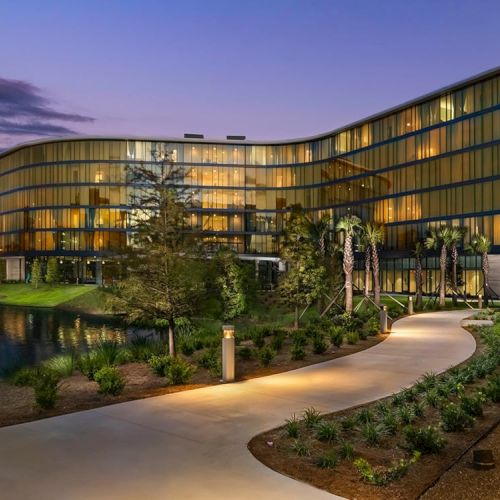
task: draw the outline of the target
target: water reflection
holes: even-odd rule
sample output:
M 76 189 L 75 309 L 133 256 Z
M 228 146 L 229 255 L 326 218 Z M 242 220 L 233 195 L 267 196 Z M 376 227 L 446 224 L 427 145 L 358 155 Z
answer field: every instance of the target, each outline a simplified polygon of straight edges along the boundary
M 88 316 L 82 316 L 72 313 L 47 309 L 0 306 L 0 375 L 19 365 L 35 365 L 55 354 L 74 350 L 80 352 L 88 350 L 92 345 L 101 340 L 113 340 L 123 343 L 136 333 L 143 334 L 152 332 L 138 332 L 124 326 L 118 320 Z

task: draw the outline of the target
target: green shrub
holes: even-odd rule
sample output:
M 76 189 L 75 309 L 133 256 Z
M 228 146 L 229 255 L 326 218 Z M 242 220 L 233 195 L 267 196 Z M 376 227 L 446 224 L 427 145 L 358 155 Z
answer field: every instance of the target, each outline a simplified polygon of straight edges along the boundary
M 80 356 L 78 360 L 78 368 L 84 376 L 85 375 L 90 380 L 94 380 L 95 373 L 101 368 L 97 355 L 93 350 Z
M 276 355 L 276 353 L 270 346 L 266 346 L 259 350 L 258 355 L 259 360 L 262 366 L 267 367 L 269 366 Z
M 291 349 L 291 359 L 294 360 L 302 360 L 306 357 L 306 353 L 303 347 L 299 345 L 294 344 Z
M 285 429 L 288 436 L 288 437 L 293 438 L 298 438 L 299 434 L 299 421 L 294 414 L 291 418 L 286 420 Z
M 54 407 L 57 399 L 57 394 L 59 383 L 60 375 L 48 369 L 38 369 L 37 375 L 33 383 L 36 404 L 43 409 L 50 409 Z
M 472 426 L 474 421 L 473 417 L 466 413 L 461 406 L 458 406 L 453 403 L 449 403 L 441 408 L 441 424 L 445 432 L 452 432 L 463 431 L 468 427 Z
M 11 381 L 14 385 L 19 386 L 33 386 L 37 376 L 38 372 L 36 368 L 27 367 L 23 367 L 14 372 L 14 373 L 11 377 Z
M 340 446 L 339 450 L 339 454 L 342 459 L 346 459 L 350 461 L 354 460 L 354 449 L 351 443 L 347 442 L 348 441 L 343 441 Z
M 316 458 L 315 463 L 318 467 L 323 468 L 333 468 L 337 465 L 338 461 L 338 458 L 336 453 L 335 450 L 329 450 L 318 457 Z
M 306 427 L 311 429 L 315 427 L 321 420 L 321 413 L 311 406 L 310 408 L 306 408 L 303 413 L 303 416 Z
M 77 367 L 77 356 L 72 351 L 71 353 L 58 355 L 51 358 L 43 363 L 43 366 L 56 373 L 61 377 L 67 377 L 71 376 Z
M 420 454 L 417 450 L 413 455 L 411 459 L 407 460 L 402 459 L 397 463 L 393 464 L 390 468 L 385 468 L 381 467 L 373 468 L 368 461 L 360 457 L 353 462 L 358 471 L 361 477 L 365 482 L 379 486 L 384 486 L 393 481 L 402 478 L 407 472 L 409 467 L 420 459 Z
M 342 327 L 338 326 L 332 326 L 330 330 L 330 340 L 332 344 L 336 347 L 341 347 L 342 343 L 343 345 L 344 337 L 345 333 Z
M 373 336 L 373 335 L 377 335 L 380 331 L 380 321 L 377 315 L 372 315 L 368 320 L 365 325 L 365 329 L 368 335 Z
M 271 340 L 271 347 L 274 351 L 278 352 L 282 349 L 284 341 L 286 337 L 286 331 L 285 331 L 281 329 L 277 329 L 273 332 L 273 336 Z
M 125 386 L 124 380 L 117 368 L 109 366 L 105 366 L 100 369 L 95 373 L 94 378 L 99 386 L 99 393 L 112 395 L 116 396 L 120 394 L 123 390 Z
M 179 358 L 172 358 L 169 364 L 165 370 L 165 374 L 170 385 L 180 385 L 187 384 L 196 370 L 196 367 Z
M 249 360 L 253 357 L 254 353 L 252 349 L 251 348 L 247 346 L 243 346 L 238 350 L 238 354 L 241 359 L 245 360 Z
M 220 357 L 218 352 L 216 348 L 211 348 L 202 353 L 201 357 L 197 360 L 197 365 L 208 370 L 213 370 L 217 368 L 217 364 Z
M 130 363 L 134 361 L 134 357 L 131 351 L 128 347 L 121 347 L 118 353 L 116 358 L 116 362 L 118 365 L 122 365 L 128 363 Z
M 181 342 L 180 347 L 182 354 L 188 357 L 192 355 L 195 351 L 195 347 L 192 341 L 188 339 L 186 339 Z
M 335 441 L 338 437 L 339 432 L 337 427 L 334 422 L 321 421 L 316 425 L 315 430 L 315 435 L 318 440 L 330 443 Z
M 351 345 L 357 344 L 359 341 L 359 335 L 357 332 L 351 331 L 352 332 L 348 332 L 346 336 L 347 343 Z
M 460 397 L 460 407 L 469 415 L 474 417 L 483 415 L 483 406 L 486 402 L 486 398 L 484 393 L 478 390 L 475 395 L 468 397 L 464 395 Z
M 262 329 L 257 329 L 253 331 L 252 336 L 252 341 L 255 347 L 259 349 L 263 348 L 265 344 L 265 338 L 264 333 Z
M 358 333 L 360 340 L 367 340 L 367 339 L 369 335 L 368 331 L 367 331 L 364 327 L 360 329 L 359 328 Z
M 447 440 L 441 435 L 436 427 L 429 426 L 425 428 L 418 428 L 411 426 L 405 428 L 404 433 L 406 444 L 406 446 L 412 451 L 418 450 L 421 454 L 430 454 L 437 453 L 445 447 Z
M 322 333 L 317 333 L 313 338 L 313 352 L 316 354 L 322 354 L 327 350 L 328 346 Z
M 379 444 L 381 440 L 387 432 L 383 424 L 377 424 L 369 422 L 362 426 L 361 431 L 362 435 L 366 441 L 370 446 L 375 446 Z
M 487 398 L 496 403 L 500 402 L 500 375 L 496 375 L 491 378 L 488 381 L 485 391 Z
M 170 363 L 173 358 L 168 355 L 153 355 L 148 359 L 148 364 L 153 372 L 155 374 L 161 377 L 166 376 L 166 370 Z
M 293 332 L 292 333 L 292 342 L 294 346 L 303 347 L 307 346 L 308 342 L 307 337 L 304 331 L 300 329 Z
M 296 439 L 292 446 L 292 450 L 295 451 L 296 454 L 301 457 L 310 456 L 310 451 L 309 447 L 305 444 L 303 440 L 299 439 Z

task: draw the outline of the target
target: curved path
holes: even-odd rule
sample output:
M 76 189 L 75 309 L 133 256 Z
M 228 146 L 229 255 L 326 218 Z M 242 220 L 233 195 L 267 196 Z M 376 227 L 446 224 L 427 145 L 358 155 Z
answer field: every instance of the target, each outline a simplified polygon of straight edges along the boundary
M 460 327 L 460 320 L 471 315 L 471 310 L 422 314 L 405 318 L 395 323 L 391 337 L 373 348 L 345 357 L 289 372 L 233 384 L 221 385 L 120 404 L 0 429 L 0 497 L 10 500 L 51 499 L 146 499 L 239 499 L 333 499 L 332 495 L 274 472 L 257 461 L 247 450 L 246 444 L 255 434 L 279 425 L 294 412 L 299 413 L 309 405 L 323 411 L 338 410 L 386 396 L 413 382 L 426 371 L 439 372 L 468 358 L 475 351 L 475 342 L 472 336 Z

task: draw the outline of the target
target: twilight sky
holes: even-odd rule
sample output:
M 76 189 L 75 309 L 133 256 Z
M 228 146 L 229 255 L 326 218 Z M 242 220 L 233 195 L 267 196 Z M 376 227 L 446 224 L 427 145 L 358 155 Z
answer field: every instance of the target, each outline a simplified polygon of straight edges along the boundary
M 184 132 L 204 133 L 206 137 L 223 138 L 227 135 L 245 135 L 251 139 L 277 139 L 307 136 L 328 131 L 500 64 L 499 0 L 108 0 L 44 0 L 3 0 L 0 4 L 0 149 L 38 137 L 69 135 L 73 133 L 93 135 L 182 136 Z

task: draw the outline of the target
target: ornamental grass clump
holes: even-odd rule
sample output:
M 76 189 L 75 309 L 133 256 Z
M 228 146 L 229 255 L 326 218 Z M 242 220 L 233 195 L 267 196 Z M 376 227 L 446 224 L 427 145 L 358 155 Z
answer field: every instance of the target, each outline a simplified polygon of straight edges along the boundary
M 434 408 L 437 408 L 440 404 L 442 402 L 443 398 L 439 396 L 438 392 L 436 388 L 433 388 L 428 390 L 424 397 L 426 403 L 430 406 Z
M 310 408 L 306 408 L 303 413 L 303 416 L 304 422 L 307 428 L 311 429 L 315 427 L 321 420 L 322 417 L 320 412 L 311 406 Z
M 343 441 L 340 446 L 338 452 L 340 457 L 343 459 L 351 461 L 354 459 L 354 449 L 351 443 L 346 441 Z
M 404 425 L 406 425 L 410 424 L 414 421 L 416 417 L 415 415 L 414 408 L 411 406 L 406 404 L 398 408 L 398 418 L 400 423 Z
M 316 458 L 315 463 L 318 467 L 323 468 L 333 468 L 337 465 L 338 461 L 338 457 L 335 450 L 329 450 Z
M 347 416 L 343 418 L 342 418 L 340 422 L 341 426 L 344 431 L 349 431 L 353 430 L 356 425 L 357 421 L 356 417 L 354 416 Z
M 98 357 L 96 352 L 92 351 L 84 354 L 79 357 L 77 366 L 81 373 L 86 376 L 90 380 L 94 380 L 95 374 L 101 367 L 99 361 Z
M 285 428 L 286 433 L 288 437 L 293 438 L 298 438 L 299 434 L 299 426 L 300 420 L 296 418 L 295 413 L 290 419 L 286 419 Z
M 120 347 L 119 343 L 115 341 L 107 340 L 105 341 L 101 341 L 96 344 L 93 349 L 97 358 L 97 364 L 101 367 L 109 366 L 113 366 L 117 364 L 117 358 L 119 353 Z
M 284 342 L 286 338 L 286 331 L 285 331 L 281 329 L 277 329 L 273 332 L 273 336 L 271 340 L 271 344 L 270 345 L 273 350 L 277 352 L 280 352 L 283 346 Z
M 316 425 L 315 430 L 315 437 L 320 441 L 331 443 L 337 440 L 339 433 L 338 427 L 333 422 L 321 421 Z
M 297 455 L 301 457 L 310 456 L 311 453 L 309 448 L 302 439 L 296 439 L 292 445 L 292 449 Z
M 405 428 L 404 433 L 406 444 L 406 446 L 411 452 L 416 450 L 423 454 L 432 454 L 440 452 L 445 447 L 447 440 L 441 435 L 436 427 L 429 426 L 424 428 L 420 428 L 409 426 Z
M 372 411 L 368 408 L 363 408 L 356 414 L 356 418 L 357 422 L 364 424 L 371 423 L 369 422 L 374 422 L 374 415 Z
M 108 366 L 104 366 L 96 372 L 94 376 L 94 380 L 98 383 L 99 387 L 99 393 L 103 394 L 107 394 L 117 396 L 122 393 L 125 386 L 125 382 L 123 378 L 117 368 Z
M 75 353 L 72 352 L 67 354 L 61 354 L 53 357 L 43 363 L 43 367 L 44 367 L 56 373 L 61 377 L 70 377 L 77 368 L 78 359 Z
M 370 446 L 375 446 L 379 445 L 383 437 L 387 434 L 387 430 L 385 428 L 383 424 L 376 424 L 371 422 L 364 424 L 361 428 L 361 432 L 363 437 Z
M 388 434 L 395 435 L 397 431 L 399 426 L 399 422 L 397 417 L 396 416 L 395 412 L 391 411 L 389 411 L 389 412 L 382 416 L 382 423 L 387 431 Z

